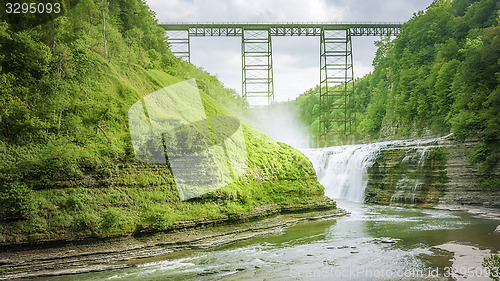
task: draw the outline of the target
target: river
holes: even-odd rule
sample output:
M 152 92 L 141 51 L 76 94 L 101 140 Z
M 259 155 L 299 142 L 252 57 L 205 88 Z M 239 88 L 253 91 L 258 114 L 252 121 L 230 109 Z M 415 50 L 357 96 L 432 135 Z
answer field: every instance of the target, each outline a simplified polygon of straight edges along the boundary
M 450 280 L 452 253 L 437 249 L 432 247 L 449 242 L 473 246 L 482 249 L 500 250 L 500 237 L 493 233 L 499 222 L 494 220 L 475 218 L 466 213 L 431 209 L 363 204 L 363 195 L 366 184 L 366 169 L 379 148 L 390 143 L 346 146 L 303 151 L 314 164 L 319 180 L 325 187 L 325 194 L 337 200 L 339 207 L 351 213 L 343 217 L 301 222 L 279 233 L 255 238 L 208 250 L 185 251 L 151 259 L 138 261 L 134 267 L 112 271 L 46 278 L 40 280 L 245 280 Z M 484 275 L 481 269 L 475 269 L 478 275 Z

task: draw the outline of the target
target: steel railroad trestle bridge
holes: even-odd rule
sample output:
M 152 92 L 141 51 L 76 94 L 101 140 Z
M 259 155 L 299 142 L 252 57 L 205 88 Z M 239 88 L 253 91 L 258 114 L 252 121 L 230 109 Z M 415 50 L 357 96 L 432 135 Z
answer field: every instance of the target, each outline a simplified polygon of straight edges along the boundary
M 351 36 L 386 36 L 397 35 L 400 31 L 402 23 L 169 23 L 160 25 L 167 31 L 169 43 L 173 54 L 190 62 L 190 37 L 219 36 L 241 37 L 242 73 L 242 97 L 248 100 L 266 99 L 268 105 L 274 103 L 274 91 L 271 36 L 320 36 L 320 110 L 321 114 L 319 128 L 322 135 L 328 133 L 351 134 L 356 130 L 354 104 L 354 78 Z M 332 131 L 332 125 L 338 123 L 343 125 L 340 130 Z

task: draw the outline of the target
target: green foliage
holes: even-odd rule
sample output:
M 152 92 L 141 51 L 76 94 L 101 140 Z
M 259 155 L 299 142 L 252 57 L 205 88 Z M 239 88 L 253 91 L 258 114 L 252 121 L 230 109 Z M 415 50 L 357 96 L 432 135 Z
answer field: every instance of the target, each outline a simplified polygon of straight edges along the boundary
M 7 183 L 0 186 L 0 213 L 5 213 L 9 214 L 23 218 L 29 218 L 32 214 L 35 208 L 35 203 L 34 192 L 24 184 L 15 182 L 17 183 Z
M 178 221 L 208 218 L 237 218 L 262 204 L 288 204 L 296 202 L 313 202 L 322 198 L 324 189 L 317 181 L 311 164 L 304 155 L 288 146 L 274 141 L 246 125 L 243 125 L 249 160 L 247 173 L 228 186 L 189 201 L 181 201 L 170 169 L 163 165 L 147 165 L 136 160 L 129 133 L 127 116 L 129 108 L 142 97 L 164 87 L 192 78 L 196 78 L 207 116 L 234 116 L 245 103 L 234 90 L 228 89 L 213 75 L 173 56 L 163 29 L 158 26 L 151 10 L 141 0 L 81 0 L 67 13 L 50 22 L 37 26 L 20 25 L 12 26 L 0 20 L 0 216 L 8 219 L 0 220 L 0 240 L 5 243 L 96 237 L 101 238 L 128 235 L 144 231 L 167 231 Z
M 500 160 L 500 143 L 493 141 L 488 142 L 481 142 L 477 144 L 471 152 L 469 156 L 470 161 L 476 164 L 476 167 L 481 176 L 478 181 L 482 187 L 486 190 L 491 190 L 498 191 L 500 187 L 500 178 L 496 173 L 495 175 L 495 170 Z
M 48 184 L 54 180 L 74 179 L 79 177 L 82 173 L 76 162 L 79 153 L 79 148 L 73 144 L 65 142 L 64 140 L 58 140 L 53 142 L 49 142 L 41 151 L 34 151 L 19 162 L 19 163 L 15 168 L 20 169 L 19 175 L 25 179 L 30 179 L 38 181 L 41 185 Z M 12 173 L 16 173 L 13 170 Z
M 498 155 L 492 154 L 495 150 L 495 144 L 488 144 L 483 142 L 478 144 L 470 154 L 470 158 L 471 162 L 478 162 L 482 164 L 478 165 L 478 170 L 483 173 L 491 172 L 491 166 L 499 161 Z
M 120 208 L 114 207 L 109 207 L 104 210 L 101 215 L 102 220 L 101 225 L 101 230 L 104 232 L 100 235 L 105 236 L 121 235 L 124 233 L 131 233 L 135 228 L 136 221 L 134 217 L 128 212 L 124 212 L 124 210 Z
M 489 273 L 489 277 L 496 281 L 500 280 L 500 256 L 497 254 L 491 254 L 483 259 L 482 266 L 487 269 L 488 269 Z
M 447 155 L 447 154 L 442 147 L 435 147 L 433 151 L 432 159 L 433 161 L 431 165 L 431 168 L 433 168 L 434 162 L 440 167 L 446 167 Z

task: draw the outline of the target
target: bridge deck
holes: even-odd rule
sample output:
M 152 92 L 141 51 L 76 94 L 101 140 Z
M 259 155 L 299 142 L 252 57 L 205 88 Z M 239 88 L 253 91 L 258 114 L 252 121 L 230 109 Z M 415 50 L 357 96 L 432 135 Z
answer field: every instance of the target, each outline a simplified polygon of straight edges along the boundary
M 397 35 L 402 25 L 401 23 L 331 23 L 325 22 L 323 23 L 166 23 L 160 24 L 165 30 L 172 31 L 188 31 L 190 36 L 241 36 L 243 30 L 268 30 L 272 36 L 321 36 L 321 30 L 345 30 L 349 29 L 351 32 L 351 36 L 369 36 L 392 35 Z

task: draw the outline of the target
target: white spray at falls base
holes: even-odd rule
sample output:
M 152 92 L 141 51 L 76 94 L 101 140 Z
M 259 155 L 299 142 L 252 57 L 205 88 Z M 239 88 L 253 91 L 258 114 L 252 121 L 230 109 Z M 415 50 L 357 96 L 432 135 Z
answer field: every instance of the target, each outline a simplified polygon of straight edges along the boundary
M 364 202 L 364 192 L 368 181 L 367 168 L 373 164 L 373 160 L 382 147 L 385 147 L 389 142 L 358 145 L 348 145 L 315 149 L 301 150 L 311 161 L 316 171 L 318 177 L 318 181 L 325 187 L 325 195 L 331 198 L 341 198 L 356 202 Z

